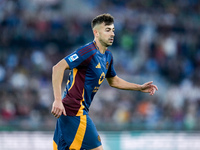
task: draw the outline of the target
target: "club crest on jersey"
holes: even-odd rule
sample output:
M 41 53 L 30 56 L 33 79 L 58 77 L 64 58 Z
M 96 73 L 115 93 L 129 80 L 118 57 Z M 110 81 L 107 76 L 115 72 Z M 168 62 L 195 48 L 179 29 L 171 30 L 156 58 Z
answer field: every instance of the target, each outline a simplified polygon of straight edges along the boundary
M 107 60 L 106 67 L 107 70 L 109 65 L 108 61 Z
M 70 62 L 72 62 L 79 58 L 77 54 L 74 54 L 68 58 Z

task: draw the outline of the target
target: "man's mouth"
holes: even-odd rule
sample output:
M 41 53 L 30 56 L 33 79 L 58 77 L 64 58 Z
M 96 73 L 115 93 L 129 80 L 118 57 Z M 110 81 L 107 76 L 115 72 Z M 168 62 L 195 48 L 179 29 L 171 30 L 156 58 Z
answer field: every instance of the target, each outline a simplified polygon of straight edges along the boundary
M 110 38 L 109 41 L 112 42 L 114 41 L 114 38 Z

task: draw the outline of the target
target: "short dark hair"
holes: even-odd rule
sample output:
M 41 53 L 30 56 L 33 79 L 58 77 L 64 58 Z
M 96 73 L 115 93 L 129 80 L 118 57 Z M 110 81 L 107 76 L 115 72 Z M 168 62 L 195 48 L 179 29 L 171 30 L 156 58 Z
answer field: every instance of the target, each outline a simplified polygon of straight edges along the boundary
M 91 25 L 92 29 L 97 25 L 103 23 L 104 21 L 105 25 L 110 25 L 114 23 L 114 17 L 107 13 L 108 14 L 102 14 L 97 16 L 92 20 Z

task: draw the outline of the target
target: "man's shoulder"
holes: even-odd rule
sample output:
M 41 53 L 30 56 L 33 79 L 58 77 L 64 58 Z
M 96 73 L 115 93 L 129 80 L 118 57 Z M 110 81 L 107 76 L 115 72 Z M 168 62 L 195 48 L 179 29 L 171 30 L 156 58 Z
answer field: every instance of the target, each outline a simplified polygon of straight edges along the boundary
M 91 55 L 95 53 L 96 51 L 96 47 L 93 42 L 89 42 L 91 43 L 88 43 L 80 47 L 77 51 L 77 52 L 80 56 Z

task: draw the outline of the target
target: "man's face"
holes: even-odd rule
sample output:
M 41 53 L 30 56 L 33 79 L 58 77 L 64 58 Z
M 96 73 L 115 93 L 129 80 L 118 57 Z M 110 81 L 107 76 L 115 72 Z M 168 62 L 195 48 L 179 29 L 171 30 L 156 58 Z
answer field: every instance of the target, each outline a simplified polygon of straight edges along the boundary
M 102 45 L 106 47 L 110 46 L 113 44 L 115 33 L 114 35 L 115 27 L 114 29 L 114 24 L 109 25 L 105 25 L 105 23 L 101 23 L 103 24 L 98 25 L 97 32 L 98 32 L 97 37 Z

